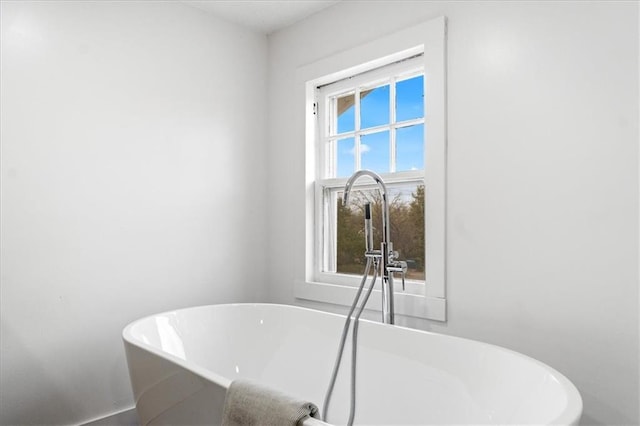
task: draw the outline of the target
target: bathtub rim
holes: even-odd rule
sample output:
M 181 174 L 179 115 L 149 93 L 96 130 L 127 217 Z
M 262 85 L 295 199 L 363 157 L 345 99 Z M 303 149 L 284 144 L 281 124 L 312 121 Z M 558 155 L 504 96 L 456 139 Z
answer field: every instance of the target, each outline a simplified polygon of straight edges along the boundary
M 126 325 L 122 332 L 123 341 L 138 348 L 168 360 L 189 371 L 226 389 L 230 386 L 232 380 L 213 372 L 194 363 L 161 350 L 139 340 L 133 335 L 132 330 L 137 324 L 155 317 L 194 309 L 226 307 L 279 307 L 296 310 L 319 313 L 345 320 L 345 315 L 294 305 L 271 303 L 223 303 L 217 304 L 200 305 L 169 310 L 145 316 Z M 522 353 L 497 345 L 472 339 L 396 325 L 387 324 L 365 319 L 359 321 L 381 327 L 401 329 L 410 332 L 423 333 L 447 339 L 459 339 L 474 344 L 484 346 L 490 349 L 523 358 L 549 372 L 559 383 L 567 396 L 566 407 L 559 416 L 552 420 L 549 424 L 570 425 L 577 425 L 583 412 L 583 401 L 580 393 L 574 384 L 565 376 L 557 370 L 545 363 Z M 320 421 L 311 423 L 321 425 L 327 424 Z

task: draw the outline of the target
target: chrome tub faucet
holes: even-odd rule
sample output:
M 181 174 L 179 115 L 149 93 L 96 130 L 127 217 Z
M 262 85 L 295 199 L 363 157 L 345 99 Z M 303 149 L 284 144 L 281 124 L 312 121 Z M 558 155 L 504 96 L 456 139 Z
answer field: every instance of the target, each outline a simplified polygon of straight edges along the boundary
M 345 186 L 343 197 L 343 205 L 347 207 L 352 187 L 356 180 L 363 176 L 368 176 L 374 180 L 378 187 L 382 201 L 382 240 L 380 250 L 373 250 L 373 235 L 371 227 L 371 209 L 369 203 L 365 204 L 365 233 L 366 247 L 365 256 L 373 258 L 375 267 L 379 267 L 379 273 L 382 278 L 382 322 L 388 324 L 395 324 L 394 301 L 394 273 L 401 273 L 403 291 L 405 287 L 405 277 L 407 269 L 407 263 L 397 259 L 398 253 L 393 251 L 393 244 L 390 239 L 390 227 L 388 193 L 386 185 L 378 174 L 369 170 L 357 170 L 348 180 Z

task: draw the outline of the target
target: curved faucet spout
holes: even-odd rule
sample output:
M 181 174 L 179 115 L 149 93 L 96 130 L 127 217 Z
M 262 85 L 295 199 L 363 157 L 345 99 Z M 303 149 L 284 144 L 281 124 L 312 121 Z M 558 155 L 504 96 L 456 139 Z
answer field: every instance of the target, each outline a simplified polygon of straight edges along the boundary
M 356 180 L 363 176 L 368 176 L 372 178 L 378 186 L 378 188 L 382 198 L 382 212 L 383 234 L 383 243 L 389 243 L 390 239 L 389 213 L 388 194 L 386 186 L 381 177 L 376 173 L 367 169 L 363 169 L 355 172 L 348 180 L 345 186 L 343 197 L 343 205 L 346 206 L 349 202 L 349 198 L 352 187 Z

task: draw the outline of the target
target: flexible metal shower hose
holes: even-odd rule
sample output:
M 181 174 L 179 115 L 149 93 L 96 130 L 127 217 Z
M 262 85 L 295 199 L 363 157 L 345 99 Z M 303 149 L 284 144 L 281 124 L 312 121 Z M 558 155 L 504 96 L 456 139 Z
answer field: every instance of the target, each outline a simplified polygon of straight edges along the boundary
M 340 366 L 346 340 L 352 316 L 360 299 L 364 287 L 373 262 L 374 265 L 374 273 L 372 281 L 358 310 L 354 318 L 352 338 L 352 353 L 351 376 L 350 399 L 350 406 L 349 419 L 347 425 L 352 426 L 355 416 L 356 394 L 356 372 L 357 350 L 357 339 L 359 320 L 362 313 L 367 303 L 376 282 L 378 271 L 378 259 L 367 258 L 367 262 L 362 280 L 348 314 L 346 318 L 342 333 L 337 356 L 334 366 L 330 382 L 324 399 L 322 415 L 322 420 L 327 421 L 327 415 L 330 401 Z

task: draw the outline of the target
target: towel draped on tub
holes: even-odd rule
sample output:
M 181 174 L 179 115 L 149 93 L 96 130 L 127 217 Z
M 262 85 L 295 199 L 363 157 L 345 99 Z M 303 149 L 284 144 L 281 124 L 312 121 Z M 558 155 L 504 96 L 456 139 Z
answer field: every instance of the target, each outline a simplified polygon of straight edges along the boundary
M 231 384 L 226 394 L 222 418 L 222 426 L 300 426 L 305 419 L 309 417 L 319 418 L 319 412 L 317 406 L 312 403 L 293 398 L 278 391 L 247 380 L 235 380 Z

